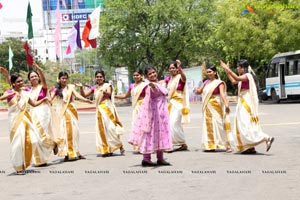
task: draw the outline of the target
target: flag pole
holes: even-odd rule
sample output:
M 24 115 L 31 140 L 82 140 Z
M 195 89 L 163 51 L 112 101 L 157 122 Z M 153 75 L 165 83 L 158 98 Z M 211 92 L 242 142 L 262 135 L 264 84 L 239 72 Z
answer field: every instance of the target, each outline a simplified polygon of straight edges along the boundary
M 27 73 L 29 73 L 29 66 L 27 61 Z
M 56 67 L 59 68 L 61 63 L 62 57 L 62 47 L 61 43 L 62 39 L 61 31 L 60 14 L 60 2 L 61 1 L 57 0 L 55 14 L 55 24 L 54 39 L 55 53 Z M 52 25 L 51 23 L 51 28 L 53 31 Z
M 35 55 L 34 42 L 34 38 L 32 38 L 32 52 L 31 50 L 33 58 L 33 59 L 35 63 Z M 28 74 L 29 72 L 29 65 L 28 67 Z

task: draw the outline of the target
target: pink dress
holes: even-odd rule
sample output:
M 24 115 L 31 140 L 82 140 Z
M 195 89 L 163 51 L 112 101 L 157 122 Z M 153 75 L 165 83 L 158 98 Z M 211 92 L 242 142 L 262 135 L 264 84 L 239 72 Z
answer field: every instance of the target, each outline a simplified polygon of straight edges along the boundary
M 180 78 L 176 89 L 176 90 L 180 91 L 184 91 L 185 82 L 183 82 Z M 164 79 L 164 80 L 167 85 L 168 85 L 168 84 L 171 79 L 171 77 L 169 76 Z
M 40 100 L 46 97 L 47 95 L 47 88 L 42 88 L 37 99 L 38 100 Z M 31 91 L 31 88 L 29 87 L 24 87 L 23 90 L 29 92 Z M 15 95 L 10 96 L 8 99 L 7 97 L 7 102 L 10 102 L 11 100 Z M 14 91 L 12 90 L 7 90 L 8 93 L 12 93 Z
M 224 84 L 222 81 L 214 90 L 212 94 L 215 95 L 221 94 L 220 93 L 219 85 L 220 86 L 222 84 Z M 205 80 L 203 84 L 206 86 L 209 82 L 209 80 L 206 80 L 206 82 Z
M 172 143 L 171 136 L 169 128 L 169 119 L 166 94 L 167 96 L 168 90 L 160 84 L 155 83 L 157 91 L 155 93 L 148 85 L 146 88 L 146 95 L 141 106 L 140 111 L 135 122 L 133 126 L 132 132 L 130 135 L 129 144 L 135 145 L 139 147 L 139 151 L 143 154 L 147 154 L 156 152 L 158 150 L 170 150 L 172 147 Z
M 145 92 L 146 87 L 145 86 L 139 96 L 139 99 L 143 99 L 145 96 L 146 95 Z M 134 85 L 136 84 L 132 83 L 129 85 L 128 91 L 131 93 L 131 92 L 135 86 Z

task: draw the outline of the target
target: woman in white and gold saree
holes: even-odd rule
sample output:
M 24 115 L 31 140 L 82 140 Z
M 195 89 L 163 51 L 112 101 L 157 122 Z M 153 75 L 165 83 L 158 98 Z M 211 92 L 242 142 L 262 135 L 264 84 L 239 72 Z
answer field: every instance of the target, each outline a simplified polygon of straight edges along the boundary
M 170 130 L 172 137 L 173 146 L 178 146 L 171 151 L 184 151 L 188 149 L 186 142 L 183 128 L 181 123 L 186 123 L 190 122 L 189 109 L 189 99 L 186 81 L 186 77 L 181 67 L 180 68 L 181 62 L 177 60 L 171 63 L 168 68 L 170 75 L 164 79 L 164 83 L 169 91 L 168 94 L 168 107 L 170 119 Z
M 68 84 L 68 72 L 60 72 L 58 76 L 59 81 L 56 86 L 51 93 L 51 98 L 57 97 L 57 104 L 56 111 L 58 115 L 58 119 L 60 123 L 60 130 L 62 133 L 64 139 L 63 143 L 59 149 L 58 156 L 65 156 L 64 161 L 72 161 L 80 159 L 85 159 L 85 157 L 80 154 L 79 149 L 79 137 L 78 116 L 77 109 L 74 103 L 74 97 L 78 98 L 78 99 L 87 103 L 93 103 L 90 100 L 83 97 L 75 91 L 75 85 Z
M 50 157 L 53 149 L 54 154 L 56 155 L 58 151 L 58 145 L 62 145 L 63 139 L 61 133 L 59 130 L 59 125 L 53 109 L 50 103 L 44 103 L 30 109 L 30 114 L 35 125 L 40 135 L 43 144 L 42 148 L 37 148 L 34 154 L 34 161 L 36 166 L 43 166 L 47 165 L 48 160 Z M 37 71 L 34 70 L 28 73 L 28 79 L 31 83 L 30 94 L 31 99 L 39 100 L 45 97 L 49 96 L 47 84 L 41 68 L 35 63 L 33 63 L 37 70 Z
M 29 92 L 25 91 L 23 87 L 23 78 L 18 74 L 13 74 L 10 79 L 10 82 L 13 88 L 13 89 L 7 91 L 0 97 L 0 101 L 6 99 L 8 103 L 8 113 L 10 136 L 10 140 L 11 148 L 10 157 L 12 164 L 14 168 L 17 172 L 17 174 L 25 174 L 24 170 L 31 164 L 32 156 L 37 147 L 41 144 L 40 138 L 37 130 L 33 123 L 30 115 L 28 111 L 27 112 L 28 103 L 33 106 L 37 106 L 44 102 L 46 103 L 48 100 L 46 97 L 37 101 L 30 99 Z
M 255 146 L 265 142 L 266 144 L 266 151 L 269 151 L 274 140 L 274 137 L 271 137 L 263 132 L 259 124 L 258 111 L 258 98 L 256 86 L 254 79 L 252 74 L 253 72 L 247 60 L 242 59 L 238 61 L 237 68 L 239 75 L 236 75 L 229 67 L 229 63 L 226 64 L 222 61 L 220 61 L 221 65 L 225 70 L 228 77 L 233 84 L 238 84 L 238 102 L 236 108 L 236 112 L 234 120 L 233 132 L 232 133 L 233 135 L 231 143 L 232 147 L 238 152 L 246 154 L 256 154 Z
M 217 71 L 216 67 L 210 66 L 206 68 L 206 72 L 208 79 L 203 83 L 199 89 L 195 89 L 194 92 L 197 94 L 202 94 L 203 101 L 202 104 L 203 117 L 202 130 L 202 145 L 201 145 L 205 152 L 213 152 L 218 149 L 226 149 L 226 152 L 231 152 L 231 150 L 228 138 L 231 130 L 231 127 L 228 116 L 229 111 L 230 111 L 228 102 L 226 96 L 226 84 L 218 78 Z
M 95 76 L 96 84 L 93 86 L 86 92 L 83 91 L 82 83 L 76 83 L 80 88 L 81 95 L 85 97 L 89 96 L 93 93 L 95 97 L 96 105 L 96 151 L 101 153 L 103 158 L 104 157 L 112 156 L 113 152 L 119 149 L 121 154 L 123 155 L 125 151 L 122 143 L 120 139 L 120 135 L 122 134 L 123 127 L 120 121 L 113 101 L 114 97 L 112 85 L 105 83 L 105 74 L 102 70 L 95 72 Z
M 128 90 L 125 94 L 117 95 L 115 95 L 115 98 L 122 99 L 123 99 L 127 98 L 131 96 L 132 100 L 132 110 L 133 108 L 132 115 L 132 127 L 136 118 L 136 117 L 140 110 L 140 107 L 142 103 L 145 96 L 145 90 L 147 85 L 143 80 L 143 71 L 140 69 L 136 69 L 133 73 L 133 78 L 135 82 L 135 83 L 130 84 Z M 138 151 L 138 147 L 134 145 L 134 149 L 137 153 Z

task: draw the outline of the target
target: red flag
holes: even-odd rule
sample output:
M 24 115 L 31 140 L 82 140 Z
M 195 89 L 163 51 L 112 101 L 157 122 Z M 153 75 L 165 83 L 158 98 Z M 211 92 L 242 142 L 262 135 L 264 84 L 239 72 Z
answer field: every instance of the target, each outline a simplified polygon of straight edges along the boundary
M 27 64 L 30 66 L 32 66 L 34 61 L 33 56 L 31 52 L 30 47 L 28 45 L 27 40 L 24 45 L 24 48 L 26 52 Z
M 82 35 L 82 39 L 84 42 L 85 43 L 84 48 L 88 48 L 91 44 L 92 48 L 96 48 L 96 38 L 94 39 L 89 39 L 89 36 L 91 28 L 90 18 L 89 17 L 84 27 Z
M 0 10 L 3 6 L 0 1 Z
M 85 43 L 85 48 L 89 47 L 91 45 L 92 48 L 96 48 L 97 46 L 96 39 L 99 35 L 99 29 L 100 11 L 101 7 L 99 6 L 91 13 L 85 25 L 82 35 L 82 39 Z

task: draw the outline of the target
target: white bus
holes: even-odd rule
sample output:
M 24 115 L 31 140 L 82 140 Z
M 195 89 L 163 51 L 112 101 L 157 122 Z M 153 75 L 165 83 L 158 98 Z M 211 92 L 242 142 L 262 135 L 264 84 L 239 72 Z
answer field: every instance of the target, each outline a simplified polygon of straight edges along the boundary
M 292 99 L 300 99 L 300 50 L 293 52 L 288 52 L 276 54 L 271 60 L 267 73 L 266 84 L 266 88 L 264 92 L 267 97 L 272 99 L 272 101 L 277 103 L 281 100 Z

